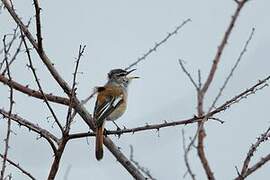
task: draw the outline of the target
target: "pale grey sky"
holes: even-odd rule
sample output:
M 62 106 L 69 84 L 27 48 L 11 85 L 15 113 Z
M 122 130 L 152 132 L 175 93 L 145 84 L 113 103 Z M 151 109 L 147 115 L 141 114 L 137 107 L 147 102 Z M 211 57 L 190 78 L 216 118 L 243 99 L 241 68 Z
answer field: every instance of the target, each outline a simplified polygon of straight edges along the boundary
M 165 120 L 170 121 L 192 117 L 196 112 L 196 96 L 194 88 L 183 73 L 178 63 L 179 58 L 186 60 L 186 66 L 193 76 L 197 77 L 197 70 L 201 68 L 203 81 L 208 72 L 218 46 L 236 6 L 233 0 L 222 0 L 192 1 L 176 0 L 162 1 L 152 0 L 144 1 L 140 0 L 134 1 L 125 0 L 107 1 L 69 1 L 59 0 L 57 1 L 41 1 L 42 11 L 42 27 L 45 51 L 53 61 L 57 69 L 67 81 L 71 82 L 74 62 L 80 44 L 86 44 L 86 52 L 81 62 L 78 89 L 77 93 L 80 98 L 87 97 L 94 87 L 106 83 L 106 73 L 111 69 L 125 67 L 134 61 L 183 21 L 188 18 L 193 19 L 179 33 L 144 61 L 138 65 L 136 73 L 142 79 L 132 82 L 129 91 L 129 104 L 127 112 L 117 121 L 120 126 L 133 127 L 139 126 L 149 123 L 159 123 Z M 233 179 L 237 174 L 234 166 L 241 167 L 249 147 L 264 130 L 270 125 L 268 114 L 270 103 L 269 87 L 244 100 L 217 116 L 226 122 L 222 124 L 215 122 L 208 122 L 206 126 L 207 136 L 205 145 L 208 159 L 217 179 L 222 180 Z M 246 5 L 241 13 L 223 56 L 213 84 L 206 97 L 206 107 L 209 106 L 230 71 L 253 27 L 257 28 L 251 43 L 237 70 L 218 104 L 220 104 L 270 74 L 269 67 L 270 45 L 269 0 L 253 0 Z M 195 132 L 196 124 L 185 126 L 179 126 L 160 130 L 159 135 L 154 131 L 150 131 L 123 135 L 120 139 L 112 137 L 114 141 L 128 157 L 130 143 L 134 146 L 134 157 L 141 165 L 150 169 L 153 176 L 160 180 L 169 179 L 182 179 L 187 169 L 184 165 L 181 131 L 184 127 L 187 136 L 192 136 Z M 97 162 L 94 155 L 94 141 L 90 137 L 88 145 L 86 139 L 71 141 L 65 150 L 56 179 L 61 180 L 70 164 L 69 180 L 80 179 L 97 179 L 101 180 L 114 179 L 133 179 L 106 149 L 103 161 Z M 11 136 L 10 158 L 15 160 L 39 179 L 46 179 L 48 171 L 53 159 L 51 150 L 43 139 L 37 140 L 37 134 L 13 124 L 12 129 L 16 134 Z M 52 120 L 45 119 L 50 114 L 43 102 L 16 92 L 14 112 L 44 127 L 50 128 L 52 132 L 59 133 L 58 128 L 51 128 Z M 36 88 L 31 72 L 24 67 L 27 62 L 25 55 L 21 54 L 12 68 L 12 75 L 15 80 Z M 34 61 L 45 91 L 63 95 L 57 84 L 47 75 L 47 71 L 37 57 Z M 25 23 L 35 13 L 31 0 L 18 1 L 13 0 L 17 11 Z M 15 24 L 4 9 L 0 15 L 0 35 L 8 34 Z M 190 157 L 191 166 L 199 180 L 207 179 L 194 149 Z M 266 180 L 270 175 L 268 164 L 247 179 Z M 1 99 L 0 106 L 8 109 L 8 87 L 1 85 L 0 89 Z M 254 157 L 255 161 L 270 151 L 269 141 L 263 145 Z M 84 132 L 88 130 L 78 117 L 73 126 L 73 131 Z M 11 172 L 15 180 L 28 179 L 14 168 L 8 168 L 7 172 Z M 1 153 L 5 131 L 6 121 L 0 120 Z M 66 116 L 66 109 L 62 106 L 57 106 L 57 115 L 64 120 Z M 93 111 L 94 98 L 86 107 Z M 108 128 L 115 127 L 107 123 Z M 32 23 L 31 30 L 35 29 Z

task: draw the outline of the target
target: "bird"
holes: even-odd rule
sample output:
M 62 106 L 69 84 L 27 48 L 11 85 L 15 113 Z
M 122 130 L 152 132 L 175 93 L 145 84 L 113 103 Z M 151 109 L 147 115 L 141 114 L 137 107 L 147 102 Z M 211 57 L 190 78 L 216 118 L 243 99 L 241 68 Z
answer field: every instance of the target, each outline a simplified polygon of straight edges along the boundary
M 97 160 L 101 160 L 103 157 L 103 137 L 105 122 L 108 121 L 114 121 L 119 118 L 123 115 L 127 108 L 128 87 L 130 83 L 133 79 L 140 78 L 136 76 L 127 76 L 132 72 L 137 69 L 133 69 L 129 71 L 122 69 L 112 69 L 108 74 L 108 79 L 107 83 L 103 86 L 97 88 L 97 96 L 95 105 L 94 110 L 94 114 L 93 112 L 96 128 L 96 136 L 95 155 Z

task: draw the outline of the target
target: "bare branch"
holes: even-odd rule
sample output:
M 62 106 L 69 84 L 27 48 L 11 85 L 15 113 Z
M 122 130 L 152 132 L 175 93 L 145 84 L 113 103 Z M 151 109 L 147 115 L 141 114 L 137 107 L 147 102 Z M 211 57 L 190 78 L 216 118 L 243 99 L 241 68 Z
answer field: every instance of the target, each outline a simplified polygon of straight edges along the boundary
M 201 89 L 202 85 L 201 76 L 201 72 L 199 68 L 198 71 L 198 88 Z
M 71 89 L 66 81 L 62 78 L 58 72 L 54 67 L 54 65 L 49 58 L 43 51 L 38 48 L 38 45 L 35 39 L 28 29 L 21 20 L 13 9 L 10 5 L 8 0 L 1 0 L 5 7 L 8 11 L 14 20 L 23 32 L 26 37 L 27 37 L 29 41 L 33 46 L 36 51 L 40 57 L 40 58 L 46 66 L 49 71 L 54 78 L 62 88 L 66 94 L 71 95 Z
M 60 161 L 64 151 L 65 147 L 67 143 L 68 139 L 66 139 L 66 136 L 63 136 L 59 145 L 58 148 L 54 154 L 54 160 L 49 172 L 48 178 L 46 179 L 50 180 L 54 180 L 57 172 L 59 168 Z
M 180 25 L 175 28 L 175 30 L 167 34 L 167 36 L 163 39 L 157 43 L 155 43 L 154 47 L 150 48 L 142 57 L 140 57 L 134 62 L 124 69 L 127 70 L 131 68 L 147 58 L 150 54 L 156 51 L 159 47 L 160 46 L 163 44 L 169 39 L 173 36 L 177 34 L 180 29 L 186 24 L 191 21 L 191 19 L 187 19 L 180 24 Z
M 243 49 L 242 50 L 234 65 L 231 70 L 220 90 L 218 94 L 215 98 L 212 104 L 209 109 L 210 112 L 215 106 L 220 97 L 221 97 L 222 93 L 226 87 L 226 86 L 231 78 L 232 78 L 234 72 L 238 66 L 238 65 L 240 62 L 243 56 L 247 50 L 247 48 L 254 34 L 255 28 L 252 28 L 252 30 L 247 41 L 246 42 Z
M 236 103 L 237 103 L 243 99 L 244 99 L 251 95 L 256 93 L 257 91 L 262 89 L 268 86 L 267 82 L 270 78 L 270 76 L 269 76 L 262 80 L 261 80 L 257 83 L 251 87 L 247 89 L 241 93 L 237 95 L 233 98 L 227 101 L 223 104 L 214 110 L 210 112 L 213 113 L 215 113 L 216 109 L 219 112 L 225 110 L 231 106 L 232 105 Z
M 8 112 L 2 109 L 0 109 L 0 114 L 2 114 L 4 118 L 6 118 L 10 117 L 10 119 L 17 123 L 21 126 L 23 126 L 37 133 L 42 137 L 44 137 L 49 143 L 52 147 L 53 150 L 56 150 L 54 143 L 52 141 L 56 142 L 55 143 L 59 144 L 59 139 L 51 133 L 45 129 L 42 128 L 35 124 L 34 124 L 30 121 L 23 118 L 18 115 L 14 114 L 8 115 Z
M 22 168 L 19 164 L 20 163 L 15 163 L 15 162 L 7 158 L 6 157 L 7 162 L 8 162 L 13 166 L 19 170 L 24 174 L 30 178 L 30 179 L 35 180 L 37 179 L 35 178 L 27 171 Z M 1 153 L 0 156 L 1 158 L 5 158 L 4 157 Z
M 250 168 L 249 167 L 250 162 L 252 157 L 254 156 L 255 152 L 262 143 L 265 142 L 270 139 L 270 126 L 265 132 L 258 137 L 256 143 L 251 145 L 251 146 L 244 161 L 241 172 L 236 179 L 239 180 L 245 179 L 245 177 L 246 177 L 257 170 L 259 168 L 268 161 L 270 160 L 270 154 L 266 156 L 263 158 Z
M 203 109 L 204 101 L 204 97 L 213 80 L 215 74 L 222 55 L 228 40 L 230 36 L 235 23 L 239 16 L 240 12 L 244 6 L 247 1 L 245 0 L 241 0 L 243 1 L 237 1 L 240 3 L 237 3 L 237 7 L 226 31 L 218 48 L 217 52 L 215 56 L 209 73 L 205 82 L 202 87 L 198 92 L 197 90 L 197 108 L 198 116 L 202 116 L 204 113 L 204 107 Z M 204 122 L 199 122 L 198 125 L 198 139 L 197 152 L 206 175 L 209 180 L 214 180 L 215 178 L 212 170 L 208 162 L 208 160 L 205 153 L 204 146 L 204 140 L 206 136 L 206 133 L 204 127 Z
M 21 40 L 16 50 L 8 64 L 9 68 L 10 66 L 13 62 L 14 62 L 18 55 L 21 50 L 22 42 L 22 40 Z M 6 75 L 5 74 L 7 71 L 7 65 L 6 68 L 2 71 L 2 75 Z M 1 70 L 1 66 L 0 68 Z
M 71 95 L 71 89 L 68 84 L 61 76 L 56 69 L 55 69 L 53 64 L 46 54 L 45 52 L 39 50 L 38 46 L 34 39 L 32 35 L 27 28 L 22 22 L 10 5 L 7 0 L 1 0 L 7 9 L 14 20 L 20 27 L 23 32 L 28 39 L 36 50 L 41 59 L 48 69 L 53 77 L 62 88 L 65 93 L 70 97 Z M 104 139 L 104 144 L 111 152 L 127 171 L 136 179 L 145 179 L 145 178 L 132 163 L 131 163 L 111 140 L 110 138 L 106 137 Z M 91 116 L 83 105 L 81 105 L 79 100 L 78 100 L 76 96 L 74 98 L 74 107 L 75 109 L 80 115 L 83 119 L 86 124 L 93 130 L 95 129 L 95 125 L 93 120 Z
M 42 88 L 41 84 L 40 84 L 38 76 L 37 76 L 35 68 L 34 69 L 33 64 L 31 58 L 30 52 L 27 44 L 23 35 L 23 32 L 21 31 L 23 42 L 26 49 L 27 56 L 29 61 L 29 66 L 32 71 L 34 77 L 37 85 L 38 85 L 39 90 L 41 93 L 43 97 L 44 101 L 46 104 L 54 119 L 61 131 L 63 134 L 63 130 L 64 131 L 62 126 L 55 113 L 54 112 L 53 108 L 50 105 L 50 104 L 47 99 Z
M 41 7 L 40 9 L 38 0 L 33 0 L 36 13 L 36 27 L 37 35 L 38 47 L 40 51 L 43 51 L 42 39 L 41 30 L 41 26 L 40 13 Z
M 121 135 L 126 133 L 130 133 L 134 134 L 136 132 L 150 130 L 157 130 L 157 131 L 162 128 L 175 126 L 180 125 L 185 125 L 201 121 L 202 117 L 195 117 L 188 119 L 184 120 L 169 122 L 165 121 L 164 123 L 154 124 L 153 125 L 147 124 L 147 125 L 134 128 L 126 128 L 119 130 L 112 131 L 110 130 L 106 130 L 106 135 Z M 95 133 L 89 132 L 85 133 L 81 133 L 71 134 L 69 138 L 72 139 L 85 137 L 90 136 L 95 136 Z
M 76 62 L 75 69 L 73 74 L 73 78 L 72 89 L 71 88 L 72 94 L 70 98 L 70 104 L 68 110 L 66 121 L 66 131 L 69 132 L 70 126 L 73 119 L 71 114 L 72 112 L 72 107 L 73 101 L 76 91 L 76 78 L 78 71 L 79 64 L 81 57 L 82 57 L 86 46 L 84 44 L 83 48 L 82 45 L 80 45 L 78 55 Z
M 6 44 L 6 45 L 7 49 L 6 47 L 7 52 L 9 52 L 14 42 L 18 36 L 18 31 L 17 33 L 19 26 L 15 26 L 17 27 L 14 29 L 12 34 L 8 34 L 11 35 L 12 35 L 12 36 L 11 40 L 7 43 Z M 4 59 L 0 64 L 0 70 L 2 66 L 5 62 L 5 61 Z M 0 53 L 1 55 L 4 51 L 4 46 L 1 50 L 0 48 Z
M 90 99 L 94 97 L 94 96 L 97 92 L 97 91 L 96 87 L 93 92 L 87 97 L 83 100 L 81 101 L 81 105 L 85 105 Z M 73 112 L 71 116 L 71 120 L 72 122 L 75 117 L 77 113 L 78 112 L 74 111 Z
M 119 130 L 114 131 L 106 130 L 106 135 L 112 135 L 110 134 L 120 135 L 126 133 L 133 133 L 141 131 L 150 130 L 159 130 L 162 128 L 180 125 L 185 125 L 197 122 L 205 122 L 210 119 L 211 120 L 216 120 L 218 119 L 213 117 L 213 116 L 221 112 L 226 110 L 233 105 L 237 103 L 260 90 L 268 86 L 267 82 L 270 78 L 270 74 L 269 76 L 262 80 L 260 80 L 254 85 L 242 92 L 228 100 L 214 110 L 203 115 L 199 117 L 195 116 L 192 118 L 177 121 L 169 122 L 166 121 L 162 123 L 156 124 L 151 124 L 153 125 L 147 124 L 147 125 L 134 128 L 130 128 L 130 129 L 126 128 Z M 69 140 L 70 139 L 80 138 L 90 136 L 95 136 L 95 133 L 89 132 L 85 133 L 80 133 L 72 134 L 69 136 Z M 223 123 L 223 121 L 220 122 Z M 195 137 L 197 136 L 196 134 Z
M 246 2 L 249 2 L 246 0 L 241 0 L 237 5 L 236 11 L 234 13 L 234 15 L 233 15 L 229 25 L 218 48 L 217 52 L 214 58 L 212 66 L 206 81 L 202 89 L 202 93 L 204 93 L 205 94 L 213 79 L 222 55 L 225 47 L 230 36 L 236 21 L 238 18 L 240 13 Z
M 12 88 L 18 91 L 28 95 L 39 99 L 44 100 L 42 93 L 33 89 L 29 88 L 28 85 L 23 85 L 15 81 L 11 80 L 11 81 L 7 78 L 4 76 L 0 74 L 0 82 L 1 82 L 6 85 L 11 86 L 12 86 Z M 56 96 L 51 94 L 48 94 L 44 93 L 44 96 L 46 96 L 47 100 L 52 102 L 57 103 L 64 105 L 69 105 L 70 103 L 69 99 L 60 96 Z
M 179 63 L 183 71 L 187 76 L 196 89 L 197 91 L 199 89 L 198 85 L 197 85 L 190 74 L 186 69 L 183 64 L 183 60 L 179 59 Z
M 7 132 L 5 140 L 4 139 L 5 143 L 3 158 L 2 169 L 1 168 L 0 179 L 2 180 L 4 177 L 6 165 L 7 158 L 8 156 L 9 142 L 11 130 L 11 121 L 10 116 L 12 113 L 13 106 L 14 102 L 13 97 L 13 89 L 10 85 L 9 87 L 10 89 L 9 106 L 8 118 L 7 127 Z M 9 67 L 7 55 L 8 52 L 6 42 L 6 34 L 3 39 L 4 52 L 5 58 L 4 58 L 6 63 L 7 71 L 8 76 L 9 80 L 12 80 Z
M 14 62 L 17 57 L 19 53 L 20 51 L 21 53 L 21 48 L 23 43 L 23 39 L 21 38 L 20 37 L 20 41 L 18 46 L 15 52 L 9 62 L 9 68 L 13 62 Z M 6 75 L 5 74 L 7 71 L 7 67 L 3 70 L 2 75 Z M 29 23 L 25 26 L 28 27 L 30 25 L 31 19 L 27 22 Z M 0 64 L 0 68 L 1 70 L 1 66 Z M 16 32 L 15 30 L 14 34 Z
M 259 161 L 251 167 L 247 169 L 249 170 L 246 171 L 246 177 L 248 176 L 257 170 L 266 163 L 270 161 L 270 154 L 267 155 L 261 158 L 261 160 Z
M 183 143 L 184 157 L 185 164 L 187 169 L 187 173 L 189 174 L 192 179 L 192 180 L 196 180 L 195 175 L 192 171 L 190 164 L 189 165 L 188 155 L 191 149 L 193 143 L 189 143 L 188 147 L 187 145 L 186 147 L 186 142 L 184 130 L 182 128 L 182 139 Z
M 156 178 L 154 178 L 151 174 L 150 170 L 146 168 L 141 166 L 137 161 L 135 161 L 133 156 L 134 150 L 132 145 L 130 145 L 130 161 L 134 163 L 137 167 L 137 168 L 143 172 L 146 176 L 152 180 L 156 180 Z

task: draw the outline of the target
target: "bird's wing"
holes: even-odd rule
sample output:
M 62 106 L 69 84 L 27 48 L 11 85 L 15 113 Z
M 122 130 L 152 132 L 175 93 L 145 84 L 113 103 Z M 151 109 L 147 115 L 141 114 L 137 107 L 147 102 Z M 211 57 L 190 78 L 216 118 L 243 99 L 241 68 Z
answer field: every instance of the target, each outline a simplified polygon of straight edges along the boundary
M 103 102 L 97 101 L 96 102 L 94 111 L 94 115 L 96 122 L 97 127 L 103 126 L 102 125 L 103 123 L 106 118 L 107 117 L 121 104 L 123 100 L 122 96 L 115 97 L 113 96 L 105 96 L 107 97 L 103 99 Z

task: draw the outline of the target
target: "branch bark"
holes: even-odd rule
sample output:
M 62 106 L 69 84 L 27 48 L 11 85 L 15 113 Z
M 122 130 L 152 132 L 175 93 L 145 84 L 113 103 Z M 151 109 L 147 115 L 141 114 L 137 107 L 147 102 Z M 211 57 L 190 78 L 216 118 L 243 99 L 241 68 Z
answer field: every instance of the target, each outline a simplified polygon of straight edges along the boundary
M 53 64 L 49 58 L 44 51 L 39 49 L 38 45 L 26 26 L 23 23 L 15 12 L 11 7 L 7 0 L 1 0 L 7 9 L 14 20 L 20 27 L 23 32 L 28 39 L 36 50 L 40 58 L 47 68 L 53 77 L 61 87 L 66 94 L 70 97 L 71 97 L 72 93 L 71 94 L 71 89 L 67 83 L 61 76 L 58 72 L 54 67 Z M 141 173 L 128 159 L 111 140 L 109 137 L 105 137 L 104 140 L 104 144 L 112 153 L 116 158 L 129 173 L 136 179 L 140 179 L 144 180 L 145 178 Z M 93 130 L 95 130 L 95 126 L 93 120 L 91 116 L 85 108 L 86 107 L 82 106 L 76 96 L 74 96 L 74 107 L 75 109 L 80 115 L 86 124 Z
M 219 46 L 217 52 L 215 56 L 209 73 L 207 77 L 207 79 L 203 85 L 202 88 L 197 91 L 197 110 L 198 116 L 202 116 L 204 113 L 204 98 L 206 93 L 212 82 L 219 64 L 222 55 L 225 47 L 230 36 L 236 21 L 237 20 L 242 9 L 248 0 L 242 0 L 237 2 L 237 7 L 227 29 Z M 209 180 L 214 180 L 215 178 L 212 170 L 210 166 L 207 158 L 205 153 L 204 144 L 204 140 L 206 136 L 206 133 L 204 127 L 204 123 L 203 121 L 198 123 L 198 137 L 197 152 L 201 162 L 204 170 Z
M 21 84 L 13 80 L 10 80 L 3 75 L 0 74 L 0 82 L 1 82 L 6 85 L 10 86 L 16 90 L 20 92 L 35 98 L 39 99 L 44 100 L 43 96 L 41 92 L 30 88 L 27 86 Z M 64 97 L 58 96 L 52 94 L 44 93 L 44 96 L 46 96 L 47 100 L 52 102 L 64 105 L 68 105 L 70 104 L 69 99 Z
M 0 114 L 2 114 L 4 118 L 6 118 L 10 117 L 10 119 L 15 122 L 22 126 L 23 126 L 37 133 L 42 137 L 43 137 L 48 141 L 51 146 L 54 152 L 56 150 L 55 146 L 53 142 L 53 141 L 58 144 L 59 144 L 59 139 L 51 133 L 45 129 L 42 128 L 37 125 L 33 124 L 32 122 L 27 120 L 23 118 L 18 115 L 14 114 L 10 114 L 10 116 L 8 112 L 2 109 L 0 109 Z
M 37 179 L 35 178 L 27 171 L 20 166 L 19 163 L 15 163 L 15 162 L 7 158 L 7 162 L 8 162 L 13 166 L 17 168 L 19 170 L 24 174 L 30 178 L 30 179 L 35 180 Z M 0 156 L 1 158 L 5 158 L 4 157 L 1 153 Z

